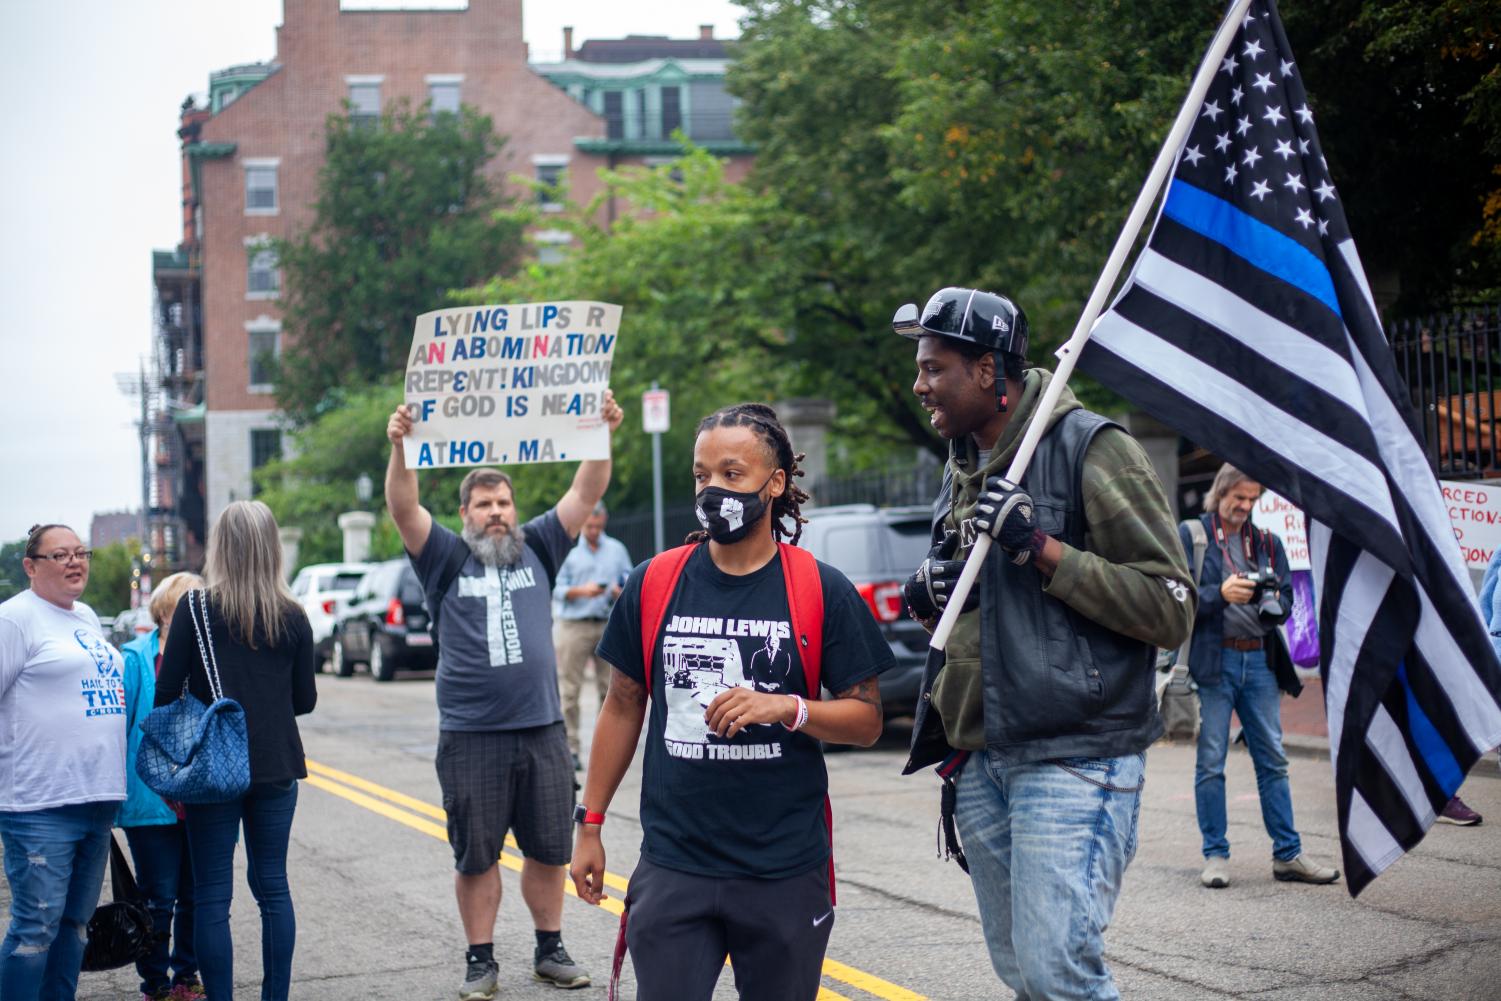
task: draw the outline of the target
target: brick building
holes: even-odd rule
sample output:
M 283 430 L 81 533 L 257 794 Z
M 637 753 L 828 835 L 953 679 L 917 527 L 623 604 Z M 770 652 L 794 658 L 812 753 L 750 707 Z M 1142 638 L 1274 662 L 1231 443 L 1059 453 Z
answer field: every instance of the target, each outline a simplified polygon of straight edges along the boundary
M 728 137 L 730 101 L 722 92 L 726 48 L 705 29 L 692 41 L 645 37 L 584 43 L 576 53 L 566 32 L 564 62 L 531 66 L 522 37 L 521 0 L 471 0 L 463 10 L 342 10 L 340 0 L 286 0 L 272 60 L 212 73 L 206 105 L 185 101 L 179 133 L 183 151 L 183 237 L 178 249 L 153 253 L 157 314 L 154 366 L 159 390 L 152 410 L 151 545 L 174 565 L 198 563 L 207 527 L 229 501 L 252 496 L 252 470 L 285 449 L 269 376 L 261 360 L 281 351 L 280 273 L 265 241 L 294 234 L 309 225 L 324 148 L 324 120 L 349 101 L 356 113 L 375 114 L 395 98 L 451 110 L 463 102 L 490 116 L 506 143 L 488 170 L 503 185 L 512 174 L 548 182 L 566 179 L 572 199 L 585 204 L 599 191 L 598 167 L 652 162 L 675 151 L 669 139 L 674 124 L 702 134 L 710 148 L 737 161 L 731 176 L 744 175 L 750 151 Z M 544 229 L 532 235 L 543 261 L 561 251 L 567 235 Z

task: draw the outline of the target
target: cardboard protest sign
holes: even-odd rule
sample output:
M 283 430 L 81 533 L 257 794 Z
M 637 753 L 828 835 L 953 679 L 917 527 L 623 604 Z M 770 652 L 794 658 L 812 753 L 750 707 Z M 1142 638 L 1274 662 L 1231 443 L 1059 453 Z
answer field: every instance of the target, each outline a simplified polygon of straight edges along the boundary
M 1269 531 L 1280 539 L 1286 552 L 1291 570 L 1309 570 L 1311 566 L 1304 513 L 1285 499 L 1269 490 L 1264 490 L 1261 495 L 1252 514 L 1252 523 L 1259 528 Z
M 1455 536 L 1468 569 L 1484 571 L 1501 541 L 1501 487 L 1494 487 L 1485 482 L 1439 481 Z M 1281 537 L 1288 554 L 1291 570 L 1310 568 L 1307 538 L 1302 511 L 1271 491 L 1264 491 L 1252 516 L 1253 523 Z
M 412 409 L 416 426 L 403 442 L 407 467 L 417 469 L 486 464 L 508 464 L 609 458 L 609 433 L 600 412 L 607 387 L 622 313 L 621 306 L 589 300 L 459 307 L 428 312 L 417 318 L 404 381 L 405 401 Z

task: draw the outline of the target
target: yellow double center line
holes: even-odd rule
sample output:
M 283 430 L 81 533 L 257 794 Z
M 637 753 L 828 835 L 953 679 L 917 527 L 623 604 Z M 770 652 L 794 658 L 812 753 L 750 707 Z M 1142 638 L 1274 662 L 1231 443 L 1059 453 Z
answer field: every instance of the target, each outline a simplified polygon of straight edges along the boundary
M 307 759 L 308 777 L 306 783 L 389 819 L 447 843 L 446 813 L 439 807 L 360 777 Z M 824 976 L 886 1001 L 928 1001 L 924 996 L 853 967 L 825 958 L 822 971 Z M 620 896 L 601 899 L 600 907 L 618 916 L 623 910 L 622 899 L 628 887 L 628 880 L 608 871 L 604 877 L 606 887 L 617 892 Z M 498 863 L 517 872 L 521 871 L 523 859 L 514 838 L 508 835 Z M 851 1001 L 846 995 L 821 987 L 816 1001 Z M 565 880 L 565 892 L 576 897 L 577 893 L 570 880 Z

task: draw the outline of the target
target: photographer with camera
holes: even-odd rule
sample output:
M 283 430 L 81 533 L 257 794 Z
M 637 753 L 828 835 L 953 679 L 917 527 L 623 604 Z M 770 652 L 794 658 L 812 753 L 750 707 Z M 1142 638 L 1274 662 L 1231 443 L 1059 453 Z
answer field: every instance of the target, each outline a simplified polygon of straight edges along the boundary
M 1195 802 L 1206 862 L 1200 878 L 1205 888 L 1225 888 L 1230 883 L 1224 770 L 1232 710 L 1238 715 L 1255 769 L 1263 822 L 1272 841 L 1274 879 L 1321 884 L 1337 881 L 1339 870 L 1319 865 L 1302 854 L 1300 838 L 1294 826 L 1286 757 L 1282 745 L 1280 691 L 1295 697 L 1302 691 L 1280 627 L 1292 611 L 1292 591 L 1288 558 L 1278 537 L 1253 526 L 1250 518 L 1263 487 L 1227 463 L 1218 472 L 1205 499 L 1205 514 L 1180 524 L 1180 538 L 1192 564 L 1196 541 L 1204 555 L 1198 581 L 1198 607 L 1189 654 L 1189 670 L 1198 687 L 1201 722 L 1197 747 Z

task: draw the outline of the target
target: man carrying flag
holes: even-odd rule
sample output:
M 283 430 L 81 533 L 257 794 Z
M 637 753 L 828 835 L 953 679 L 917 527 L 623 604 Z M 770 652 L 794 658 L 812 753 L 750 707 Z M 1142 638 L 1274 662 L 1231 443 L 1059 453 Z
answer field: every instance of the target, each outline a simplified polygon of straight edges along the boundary
M 1210 51 L 1163 153 L 1174 161 L 1159 218 L 1125 288 L 1091 331 L 1094 315 L 1169 166 L 1160 158 L 1072 341 L 1060 351 L 1061 371 L 1077 358 L 1092 375 L 1306 511 L 1321 634 L 1321 659 L 1345 873 L 1353 895 L 1421 839 L 1478 758 L 1501 740 L 1501 666 L 1488 640 L 1442 499 L 1383 332 L 1318 139 L 1302 79 L 1271 0 L 1238 0 Z

